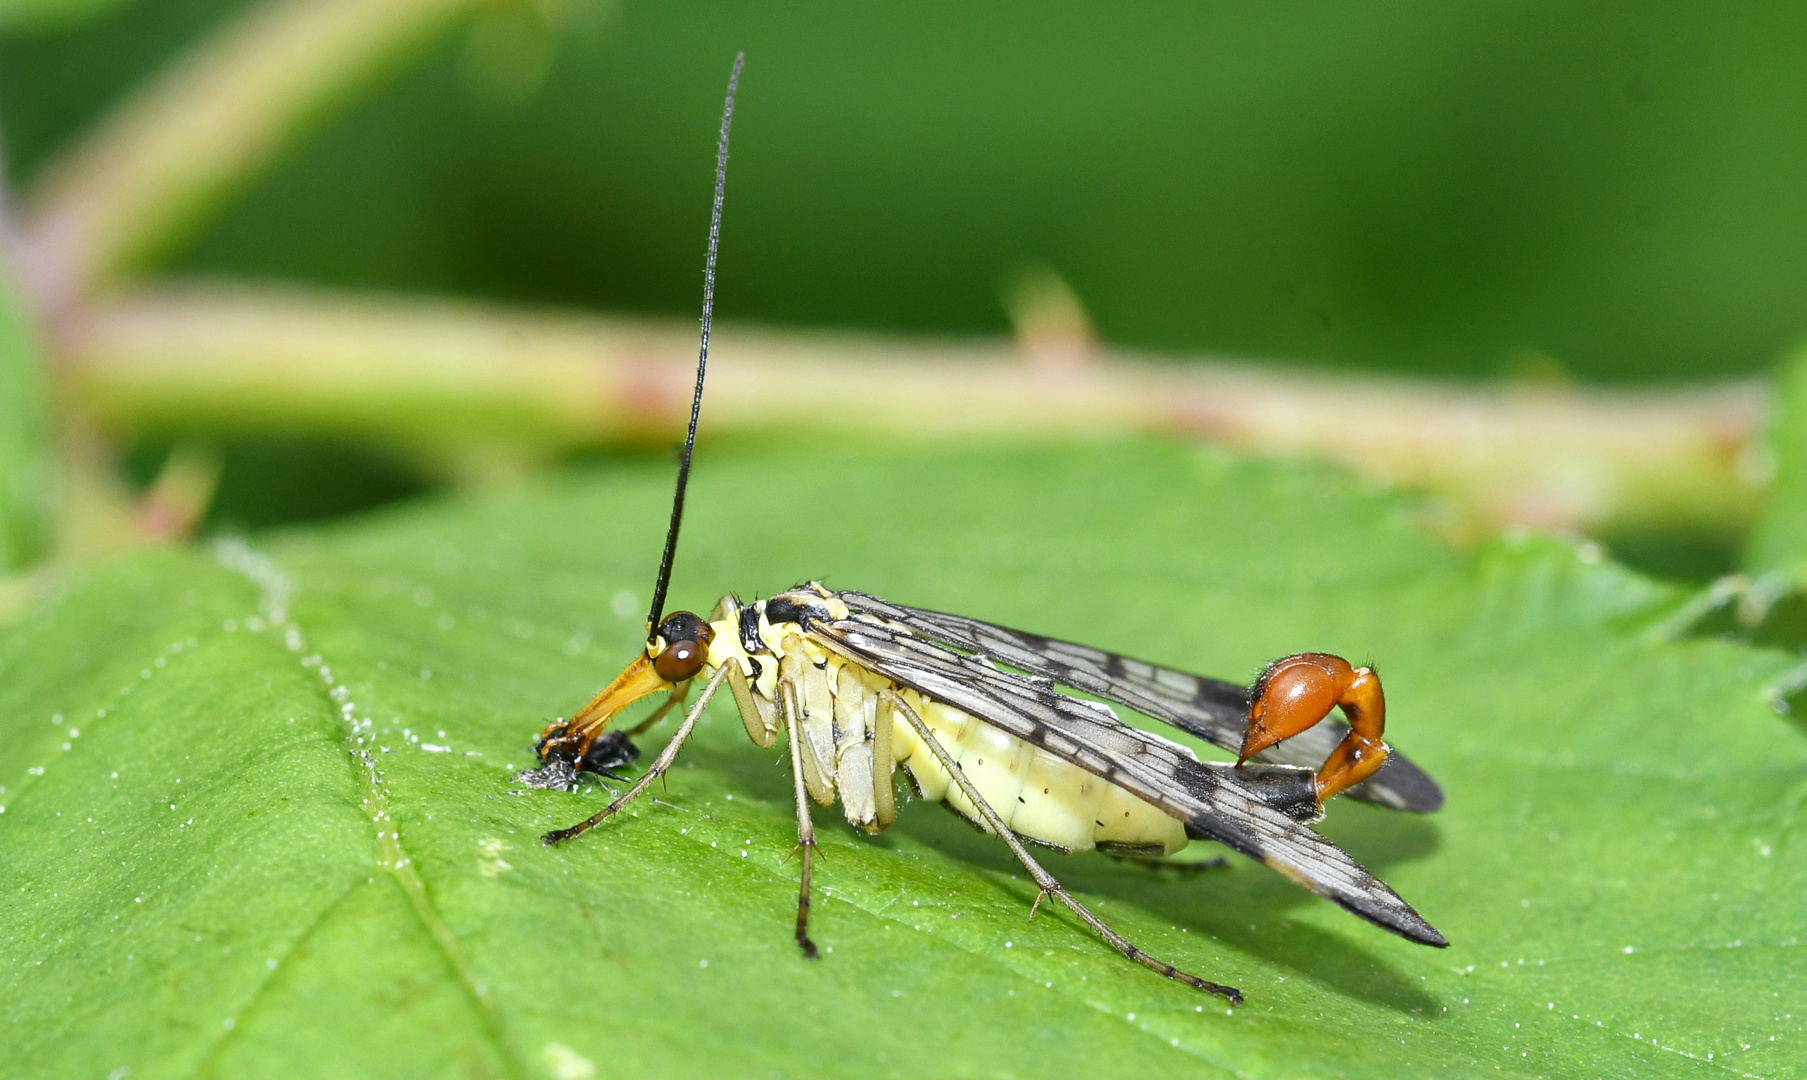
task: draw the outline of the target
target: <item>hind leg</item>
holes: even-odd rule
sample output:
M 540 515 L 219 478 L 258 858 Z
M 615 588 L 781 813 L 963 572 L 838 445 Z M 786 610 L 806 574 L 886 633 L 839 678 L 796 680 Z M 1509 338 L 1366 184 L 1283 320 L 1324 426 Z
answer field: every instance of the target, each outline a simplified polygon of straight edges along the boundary
M 1051 896 L 1070 910 L 1125 957 L 1169 978 L 1223 997 L 1235 1005 L 1242 1004 L 1242 995 L 1237 988 L 1211 982 L 1185 972 L 1142 951 L 1120 935 L 1071 896 L 1057 880 L 1042 867 L 984 798 L 921 718 L 896 693 L 886 690 L 883 695 L 887 703 L 914 728 L 918 736 L 937 758 L 1000 839 L 1004 841 L 1040 889 L 1031 914 L 1031 919 L 1043 898 Z

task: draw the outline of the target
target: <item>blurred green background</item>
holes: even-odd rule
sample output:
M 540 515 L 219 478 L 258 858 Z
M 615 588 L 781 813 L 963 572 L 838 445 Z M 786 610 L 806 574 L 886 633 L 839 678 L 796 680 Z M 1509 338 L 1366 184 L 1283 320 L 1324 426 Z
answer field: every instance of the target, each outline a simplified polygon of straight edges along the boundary
M 694 318 L 721 81 L 736 48 L 749 54 L 730 182 L 718 311 L 724 319 L 934 335 L 1004 334 L 1010 326 L 1000 292 L 1026 266 L 1047 266 L 1069 284 L 1109 346 L 1180 356 L 1217 353 L 1360 372 L 1641 386 L 1763 372 L 1807 324 L 1807 8 L 1790 4 L 1517 3 L 1215 4 L 648 4 L 625 0 L 496 0 L 368 82 L 190 231 L 161 246 L 139 269 Z M 0 114 L 13 190 L 24 190 L 110 108 L 247 6 L 235 0 L 0 0 Z M 257 526 L 342 512 L 418 491 L 424 479 L 369 447 L 234 437 L 209 525 Z M 1701 577 L 1729 567 L 1736 537 L 1629 539 L 1621 548 L 1657 570 Z M 126 472 L 147 483 L 170 443 L 155 438 L 128 449 Z
M 554 8 L 498 7 L 324 128 L 164 264 L 175 269 L 677 314 L 694 310 L 719 84 L 736 48 L 749 55 L 725 233 L 721 311 L 741 319 L 955 333 L 1004 330 L 999 283 L 1024 262 L 1045 262 L 1069 280 L 1109 342 L 1169 351 L 1220 351 L 1373 368 L 1489 376 L 1548 358 L 1584 379 L 1657 380 L 1757 371 L 1807 325 L 1807 10 L 1796 4 L 1511 3 L 1223 4 L 666 4 L 574 0 Z M 107 19 L 60 29 L 14 30 L 0 47 L 0 110 L 19 182 L 105 107 L 240 5 L 222 0 L 131 2 Z

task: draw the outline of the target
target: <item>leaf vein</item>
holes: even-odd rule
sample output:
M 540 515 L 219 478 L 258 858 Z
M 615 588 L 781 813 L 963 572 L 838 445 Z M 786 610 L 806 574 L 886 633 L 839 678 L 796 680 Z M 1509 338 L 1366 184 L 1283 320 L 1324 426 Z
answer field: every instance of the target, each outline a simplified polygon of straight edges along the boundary
M 359 744 L 355 705 L 342 690 L 346 680 L 333 678 L 330 666 L 317 651 L 315 667 L 324 684 L 320 692 L 328 701 L 328 712 L 339 712 L 347 761 L 367 802 L 377 844 L 377 866 L 393 875 L 409 899 L 410 908 L 480 1018 L 485 1038 L 510 1075 L 522 1077 L 525 1073 L 500 1029 L 483 982 L 465 959 L 454 932 L 437 911 L 403 843 L 389 806 L 388 791 L 371 755 Z M 260 591 L 260 603 L 273 627 L 283 627 L 288 650 L 307 654 L 307 634 L 290 614 L 299 590 L 271 559 L 239 540 L 219 545 L 220 562 L 248 579 Z

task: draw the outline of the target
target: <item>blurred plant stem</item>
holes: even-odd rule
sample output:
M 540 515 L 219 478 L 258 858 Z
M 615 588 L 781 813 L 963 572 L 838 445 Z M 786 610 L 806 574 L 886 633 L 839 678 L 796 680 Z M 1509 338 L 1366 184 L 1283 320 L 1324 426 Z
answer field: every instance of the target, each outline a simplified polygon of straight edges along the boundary
M 421 46 L 481 5 L 482 0 L 263 0 L 244 11 L 112 111 L 93 131 L 48 168 L 23 202 L 17 260 L 55 337 L 68 313 L 80 300 L 177 243 L 219 203 L 328 115 Z
M 63 491 L 57 547 L 62 566 L 113 547 L 185 536 L 203 514 L 219 465 L 197 442 L 175 455 L 148 497 L 131 496 L 117 477 L 112 446 L 138 436 L 311 435 L 350 439 L 403 451 L 439 476 L 464 483 L 504 483 L 581 446 L 668 443 L 681 429 L 693 376 L 695 326 L 502 310 L 457 304 L 201 285 L 125 289 L 130 277 L 203 224 L 211 210 L 356 93 L 477 9 L 526 0 L 263 0 L 244 10 L 122 104 L 48 169 L 20 205 L 7 255 L 25 283 L 51 358 Z M 1652 529 L 1734 534 L 1753 520 L 1770 469 L 1759 437 L 1768 400 L 1763 385 L 1744 383 L 1657 392 L 1465 386 L 1282 370 L 1224 362 L 1174 364 L 1101 348 L 1071 290 L 1045 269 L 1030 268 L 1007 291 L 1019 341 L 933 342 L 722 328 L 704 429 L 775 436 L 793 430 L 922 439 L 1164 433 L 1215 441 L 1250 452 L 1330 458 L 1382 482 L 1442 496 L 1445 532 L 1464 539 L 1512 526 L 1593 532 Z
M 1434 493 L 1454 508 L 1445 530 L 1463 539 L 1509 527 L 1594 532 L 1649 528 L 1734 533 L 1754 518 L 1769 470 L 1760 442 L 1768 391 L 1756 381 L 1661 391 L 1460 385 L 1331 374 L 1216 361 L 1179 364 L 1105 350 L 1054 365 L 1038 360 L 1041 340 L 936 342 L 774 331 L 729 325 L 716 335 L 703 431 L 775 435 L 803 424 L 812 432 L 922 439 L 985 436 L 1043 438 L 1158 432 L 1200 438 L 1251 452 L 1326 458 L 1390 485 Z M 403 450 L 450 479 L 514 474 L 581 446 L 667 443 L 681 432 L 694 373 L 694 326 L 485 308 L 477 305 L 196 284 L 160 287 L 92 305 L 65 343 L 65 374 L 75 399 L 101 430 L 119 438 L 163 432 L 298 433 L 360 440 Z
M 22 286 L 36 317 L 0 318 L 0 373 L 10 413 L 0 432 L 0 574 L 25 563 L 18 553 L 32 546 L 24 503 L 34 500 L 48 512 L 55 489 L 52 559 L 31 572 L 0 577 L 0 622 L 55 586 L 63 570 L 119 548 L 187 537 L 204 513 L 219 471 L 217 457 L 194 443 L 179 447 L 150 491 L 141 498 L 129 492 L 117 473 L 114 450 L 97 433 L 60 370 L 64 339 L 83 319 L 83 305 L 189 235 L 222 202 L 307 132 L 433 38 L 478 8 L 515 0 L 261 0 L 238 13 L 158 76 L 131 94 L 50 167 L 17 205 L 0 187 L 0 260 Z M 32 393 L 40 355 L 31 340 L 47 343 L 56 417 L 46 415 L 44 395 Z M 33 446 L 56 445 L 56 467 L 32 459 Z

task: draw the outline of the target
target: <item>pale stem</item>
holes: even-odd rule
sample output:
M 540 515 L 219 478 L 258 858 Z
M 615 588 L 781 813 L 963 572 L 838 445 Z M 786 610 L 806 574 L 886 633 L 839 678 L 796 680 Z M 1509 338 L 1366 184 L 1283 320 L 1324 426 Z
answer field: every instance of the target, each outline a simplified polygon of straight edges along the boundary
M 1769 476 L 1760 438 L 1768 402 L 1767 385 L 1754 380 L 1658 390 L 1617 390 L 1472 384 L 1337 374 L 1214 359 L 1178 363 L 1102 349 L 1079 363 L 1039 364 L 1007 340 L 933 341 L 729 327 L 717 333 L 703 433 L 770 433 L 794 424 L 798 400 L 833 403 L 810 414 L 812 431 L 939 441 L 952 437 L 1054 438 L 1151 433 L 1192 437 L 1250 452 L 1330 459 L 1383 483 L 1441 495 L 1457 510 L 1450 531 L 1473 536 L 1512 526 L 1549 529 L 1669 528 L 1733 532 L 1752 520 Z M 418 454 L 457 475 L 531 465 L 581 446 L 670 443 L 684 428 L 695 362 L 692 325 L 306 291 L 191 285 L 161 287 L 94 303 L 64 337 L 64 365 L 74 403 L 111 435 L 174 431 L 306 434 L 366 441 Z
M 176 242 L 226 196 L 257 174 L 283 150 L 408 54 L 478 7 L 482 0 L 266 0 L 252 5 L 127 98 L 46 171 L 22 201 L 19 264 L 55 331 L 71 304 Z

